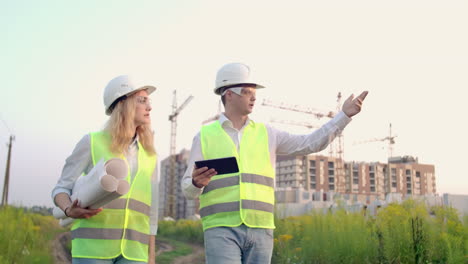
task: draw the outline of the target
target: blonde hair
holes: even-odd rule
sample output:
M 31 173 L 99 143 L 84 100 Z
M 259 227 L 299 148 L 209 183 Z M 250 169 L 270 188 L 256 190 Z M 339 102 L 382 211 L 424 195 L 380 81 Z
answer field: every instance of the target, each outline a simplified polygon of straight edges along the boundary
M 156 154 L 153 141 L 153 133 L 150 125 L 146 125 L 138 126 L 135 132 L 134 124 L 136 101 L 133 95 L 129 95 L 126 99 L 121 100 L 117 102 L 106 125 L 104 130 L 108 131 L 111 136 L 111 151 L 115 154 L 124 154 L 127 150 L 132 141 L 132 140 L 136 132 L 139 141 L 145 150 L 147 152 L 152 155 Z

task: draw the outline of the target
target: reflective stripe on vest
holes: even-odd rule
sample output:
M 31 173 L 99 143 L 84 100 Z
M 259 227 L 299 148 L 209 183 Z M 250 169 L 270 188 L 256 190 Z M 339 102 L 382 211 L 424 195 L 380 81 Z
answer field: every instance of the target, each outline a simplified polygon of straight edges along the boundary
M 133 199 L 129 199 L 128 202 L 128 209 L 139 212 L 148 216 L 150 216 L 150 206 L 146 204 L 139 201 Z M 116 199 L 105 205 L 103 208 L 110 209 L 125 209 L 127 201 L 126 199 Z
M 92 228 L 78 228 L 80 229 L 73 230 L 72 233 L 74 239 L 80 238 L 93 239 L 98 239 L 121 240 L 123 236 L 123 232 L 125 231 L 125 238 L 131 240 L 139 241 L 140 243 L 147 244 L 149 240 L 149 235 L 139 232 L 135 230 L 127 229 L 124 230 L 120 229 L 108 229 L 104 228 L 100 229 Z
M 203 217 L 214 214 L 218 213 L 225 212 L 239 211 L 239 202 L 228 202 L 224 203 L 216 204 L 205 207 L 200 210 L 200 216 Z M 253 200 L 242 200 L 242 209 L 251 209 L 263 211 L 273 213 L 274 211 L 274 207 L 272 204 Z
M 203 192 L 204 194 L 208 192 L 213 190 L 231 186 L 239 184 L 239 176 L 233 176 L 231 177 L 223 178 L 215 180 L 210 181 L 210 184 L 204 188 Z M 255 184 L 265 185 L 274 188 L 274 182 L 273 178 L 252 174 L 242 173 L 242 182 L 257 183 Z
M 129 192 L 125 195 L 105 205 L 100 213 L 88 219 L 76 219 L 71 231 L 72 235 L 72 257 L 107 259 L 115 258 L 122 254 L 126 259 L 137 261 L 147 262 L 148 258 L 148 246 L 150 235 L 149 219 L 151 204 L 151 179 L 156 163 L 156 156 L 150 156 L 138 142 L 138 170 L 131 183 Z M 94 166 L 101 159 L 108 160 L 111 158 L 118 157 L 124 159 L 123 155 L 119 156 L 115 156 L 110 150 L 110 135 L 104 132 L 90 133 L 92 161 Z M 130 172 L 125 180 L 130 181 Z
M 219 226 L 237 226 L 243 223 L 247 226 L 261 228 L 274 228 L 273 212 L 274 208 L 274 171 L 270 159 L 268 143 L 268 134 L 263 124 L 251 122 L 244 128 L 238 152 L 234 142 L 217 121 L 202 127 L 200 134 L 202 153 L 204 159 L 212 159 L 232 156 L 236 157 L 239 167 L 240 173 L 217 175 L 213 176 L 209 184 L 205 186 L 200 199 L 200 216 L 202 217 L 203 229 Z

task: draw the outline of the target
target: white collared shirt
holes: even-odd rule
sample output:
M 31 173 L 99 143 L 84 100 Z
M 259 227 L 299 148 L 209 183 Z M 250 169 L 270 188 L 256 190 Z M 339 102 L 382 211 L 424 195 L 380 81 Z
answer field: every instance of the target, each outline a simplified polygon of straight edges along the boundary
M 56 185 L 52 191 L 52 200 L 59 193 L 66 193 L 70 196 L 75 182 L 82 173 L 87 174 L 93 167 L 89 134 L 87 134 L 76 145 L 71 155 L 67 158 L 60 177 Z M 158 205 L 159 193 L 158 174 L 157 163 L 151 178 L 152 186 L 152 200 L 150 212 L 150 231 L 151 235 L 156 235 L 158 224 Z M 131 143 L 125 156 L 129 166 L 132 181 L 138 169 L 138 148 L 137 137 L 136 139 Z
M 320 128 L 309 134 L 301 135 L 295 135 L 272 127 L 267 124 L 266 125 L 270 155 L 270 161 L 274 170 L 276 167 L 276 155 L 306 155 L 311 153 L 318 152 L 326 148 L 331 141 L 341 132 L 352 119 L 348 117 L 345 113 L 341 111 L 332 119 Z M 197 133 L 193 140 L 187 169 L 182 179 L 181 186 L 185 196 L 189 199 L 193 199 L 197 197 L 202 193 L 203 189 L 195 187 L 192 183 L 192 174 L 194 166 L 194 162 L 200 160 L 204 160 L 201 149 L 200 133 Z M 243 127 L 239 130 L 233 127 L 232 122 L 222 113 L 218 120 L 225 131 L 231 138 L 238 150 L 244 129 L 246 125 L 253 121 L 248 118 Z

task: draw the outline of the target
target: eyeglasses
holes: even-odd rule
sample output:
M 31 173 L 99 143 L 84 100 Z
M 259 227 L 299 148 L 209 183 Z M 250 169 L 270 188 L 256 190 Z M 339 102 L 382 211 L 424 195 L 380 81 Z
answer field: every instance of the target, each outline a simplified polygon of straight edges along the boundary
M 151 106 L 152 101 L 151 100 L 149 97 L 141 96 L 136 96 L 136 99 L 137 103 L 146 105 L 147 106 Z
M 244 97 L 245 96 L 251 97 L 256 95 L 256 90 L 253 88 L 248 88 L 244 87 L 245 88 L 242 88 L 241 93 Z
M 244 96 L 251 97 L 256 95 L 256 92 L 254 88 L 240 87 L 233 87 L 226 89 L 222 94 L 223 97 L 227 92 L 229 90 L 239 95 L 240 96 Z

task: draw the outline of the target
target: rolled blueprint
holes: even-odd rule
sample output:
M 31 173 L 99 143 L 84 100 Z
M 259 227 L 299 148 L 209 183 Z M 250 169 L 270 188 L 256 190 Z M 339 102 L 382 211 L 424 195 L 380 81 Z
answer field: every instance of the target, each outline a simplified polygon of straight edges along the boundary
M 90 208 L 95 209 L 102 207 L 108 203 L 127 193 L 128 192 L 130 188 L 130 184 L 125 180 L 118 180 L 117 182 L 117 186 L 116 190 L 110 193 L 106 196 L 94 203 L 90 207 Z
M 87 175 L 78 177 L 72 190 L 71 201 L 78 199 L 79 203 L 82 208 L 87 208 L 96 209 L 101 207 L 111 201 L 127 193 L 130 187 L 128 182 L 124 179 L 128 173 L 128 166 L 124 160 L 118 158 L 114 158 L 105 162 L 101 159 Z M 63 222 L 66 217 L 63 211 L 56 206 L 53 210 L 54 218 L 61 219 L 60 223 L 63 227 L 74 220 L 72 219 Z
M 124 180 L 119 180 L 117 190 L 109 194 L 90 206 L 90 208 L 95 209 L 99 208 L 120 197 L 128 192 L 130 188 L 130 186 L 128 182 Z M 65 217 L 67 218 L 60 219 L 59 224 L 63 227 L 64 227 L 72 223 L 74 219 L 69 217 Z
M 128 172 L 128 168 L 127 163 L 123 160 L 119 158 L 113 158 L 109 160 L 108 160 L 105 165 L 106 174 L 114 176 L 117 179 L 121 180 L 127 177 Z

